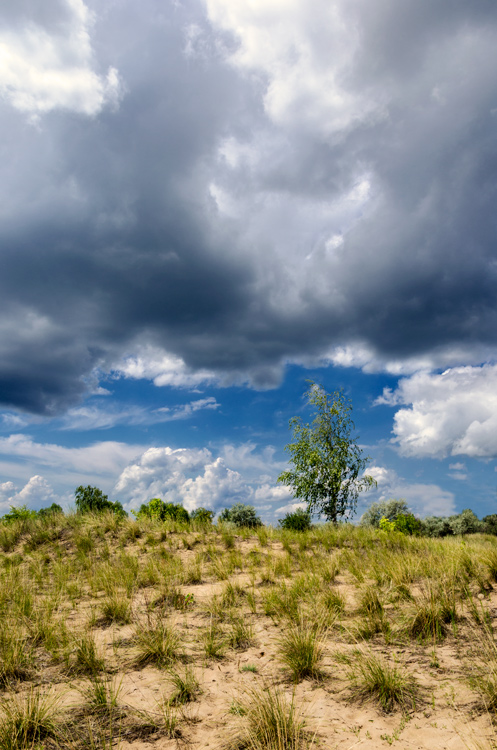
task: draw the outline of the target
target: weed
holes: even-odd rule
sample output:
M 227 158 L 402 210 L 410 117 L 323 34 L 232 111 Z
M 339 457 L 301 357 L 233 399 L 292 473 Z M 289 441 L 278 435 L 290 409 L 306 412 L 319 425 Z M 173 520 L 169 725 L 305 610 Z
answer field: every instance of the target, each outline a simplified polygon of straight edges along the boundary
M 123 624 L 127 624 L 131 622 L 132 617 L 130 600 L 127 597 L 121 594 L 114 594 L 106 599 L 102 606 L 102 621 L 106 624 L 114 623 Z
M 137 664 L 141 665 L 152 663 L 161 668 L 168 667 L 179 658 L 179 636 L 173 627 L 169 625 L 165 622 L 164 618 L 159 616 L 153 617 L 149 614 L 146 621 L 139 624 L 135 630 L 134 639 L 138 652 L 136 659 Z
M 386 712 L 390 712 L 398 707 L 404 712 L 416 708 L 416 699 L 419 692 L 416 681 L 413 677 L 396 666 L 391 666 L 381 658 L 372 653 L 361 653 L 357 658 L 350 675 L 353 685 L 353 692 L 356 696 L 369 698 L 375 701 Z
M 74 670 L 78 673 L 89 674 L 91 675 L 104 670 L 104 659 L 98 654 L 94 637 L 90 632 L 86 632 L 75 640 L 75 655 Z
M 320 667 L 323 649 L 322 645 L 323 629 L 306 620 L 302 619 L 296 623 L 292 623 L 280 638 L 278 651 L 280 660 L 289 670 L 293 680 L 297 682 L 307 677 L 316 678 L 320 676 Z
M 217 623 L 211 618 L 209 626 L 202 631 L 201 636 L 201 641 L 205 655 L 207 659 L 219 659 L 223 657 L 226 649 L 226 639 L 224 633 Z
M 56 739 L 59 733 L 56 716 L 57 706 L 57 700 L 49 693 L 44 695 L 39 689 L 31 688 L 27 694 L 2 697 L 1 701 L 0 732 L 0 749 L 5 750 L 29 750 L 44 747 L 38 743 L 50 738 Z
M 231 647 L 238 650 L 243 650 L 254 644 L 254 636 L 253 629 L 249 623 L 242 617 L 232 617 L 231 622 L 231 628 L 228 634 L 228 642 Z
M 308 744 L 306 734 L 304 730 L 305 722 L 295 705 L 295 696 L 289 702 L 280 690 L 271 686 L 261 689 L 249 690 L 244 699 L 240 701 L 241 713 L 244 718 L 245 728 L 241 735 L 232 743 L 234 747 L 245 750 L 299 750 Z
M 172 705 L 181 705 L 195 700 L 198 694 L 201 692 L 199 683 L 192 668 L 189 664 L 186 668 L 183 675 L 175 672 L 171 672 L 169 678 L 175 690 L 168 702 Z

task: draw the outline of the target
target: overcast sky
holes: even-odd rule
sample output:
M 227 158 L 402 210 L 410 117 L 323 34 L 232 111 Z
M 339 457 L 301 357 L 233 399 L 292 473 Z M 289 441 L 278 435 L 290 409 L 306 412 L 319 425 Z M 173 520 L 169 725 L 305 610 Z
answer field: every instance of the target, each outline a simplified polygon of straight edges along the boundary
M 362 501 L 403 496 L 418 514 L 449 514 L 471 506 L 480 516 L 496 511 L 497 397 L 497 4 L 484 0 L 174 0 L 8 0 L 0 5 L 0 400 L 0 513 L 13 503 L 39 507 L 55 500 L 69 507 L 77 484 L 96 484 L 129 509 L 154 496 L 217 510 L 236 501 L 254 503 L 266 520 L 274 522 L 294 500 L 275 478 L 285 467 L 289 417 L 308 416 L 302 398 L 309 376 L 331 391 L 342 386 L 353 402 L 356 426 L 379 488 Z

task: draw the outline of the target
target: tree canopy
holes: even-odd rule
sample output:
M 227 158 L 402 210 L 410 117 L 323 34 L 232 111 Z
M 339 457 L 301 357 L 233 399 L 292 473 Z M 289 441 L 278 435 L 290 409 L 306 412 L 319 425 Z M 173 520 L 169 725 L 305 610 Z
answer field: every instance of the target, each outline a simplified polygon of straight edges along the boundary
M 315 416 L 312 424 L 303 424 L 300 417 L 291 418 L 289 426 L 293 431 L 294 441 L 285 447 L 290 454 L 294 469 L 283 472 L 277 480 L 293 488 L 294 496 L 307 502 L 309 513 L 323 514 L 326 519 L 335 523 L 341 518 L 346 518 L 354 513 L 359 493 L 377 484 L 372 476 L 362 475 L 370 457 L 363 457 L 362 450 L 357 443 L 358 437 L 353 434 L 355 427 L 351 417 L 352 404 L 340 389 L 330 395 L 320 386 L 309 380 L 310 386 L 306 394 L 308 403 L 315 407 Z

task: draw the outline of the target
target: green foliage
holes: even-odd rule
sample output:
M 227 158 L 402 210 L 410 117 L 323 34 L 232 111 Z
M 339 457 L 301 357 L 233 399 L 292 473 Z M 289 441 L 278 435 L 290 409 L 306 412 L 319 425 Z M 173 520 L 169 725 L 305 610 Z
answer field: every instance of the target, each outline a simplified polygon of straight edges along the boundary
M 7 524 L 13 523 L 17 521 L 24 521 L 30 519 L 35 519 L 37 516 L 37 512 L 33 510 L 28 509 L 26 505 L 18 507 L 10 506 L 10 511 L 2 517 L 2 521 Z
M 380 530 L 387 532 L 391 532 L 396 530 L 395 521 L 391 521 L 384 517 L 382 517 L 379 522 L 379 526 Z
M 483 532 L 488 534 L 497 535 L 497 514 L 491 514 L 483 517 L 482 522 L 484 525 Z
M 125 517 L 127 515 L 120 502 L 113 502 L 109 500 L 107 495 L 103 494 L 99 488 L 88 485 L 87 487 L 79 486 L 75 491 L 75 502 L 78 513 L 82 514 L 87 513 L 99 513 L 105 511 L 110 511 L 119 516 Z
M 465 509 L 457 516 L 450 517 L 450 523 L 453 530 L 454 534 L 464 534 L 477 533 L 483 531 L 482 524 L 472 510 L 468 509 Z
M 422 523 L 411 513 L 401 513 L 396 516 L 394 520 L 390 520 L 386 517 L 382 517 L 379 522 L 379 528 L 384 531 L 389 532 L 396 531 L 408 535 L 419 534 L 422 529 Z
M 223 510 L 219 517 L 219 521 L 232 523 L 238 527 L 243 527 L 254 528 L 262 526 L 262 521 L 257 515 L 254 507 L 246 504 L 238 503 L 230 507 Z
M 402 533 L 410 535 L 416 535 L 420 533 L 422 528 L 422 523 L 411 513 L 401 513 L 396 518 L 394 522 L 396 530 Z
M 286 514 L 284 518 L 278 521 L 279 525 L 284 529 L 295 531 L 308 531 L 311 527 L 311 517 L 309 513 L 298 507 L 294 512 Z
M 462 535 L 476 533 L 496 533 L 491 531 L 492 525 L 484 521 L 480 521 L 474 513 L 469 509 L 465 509 L 460 514 L 447 517 L 428 517 L 424 519 L 421 524 L 421 534 L 431 537 L 443 537 L 451 535 Z
M 405 500 L 401 499 L 389 499 L 391 500 L 380 501 L 372 503 L 365 513 L 361 517 L 360 524 L 364 526 L 372 526 L 378 528 L 380 527 L 380 521 L 384 518 L 392 522 L 401 514 L 409 514 L 410 511 Z
M 38 517 L 45 518 L 57 514 L 63 514 L 64 512 L 61 506 L 56 503 L 52 503 L 52 505 L 46 508 L 43 508 L 38 511 Z
M 141 505 L 139 511 L 134 514 L 137 519 L 146 518 L 162 521 L 171 520 L 179 522 L 188 523 L 190 519 L 188 512 L 180 504 L 166 503 L 161 498 L 153 498 L 147 503 Z
M 362 451 L 357 443 L 358 436 L 353 436 L 354 424 L 351 418 L 352 405 L 341 390 L 330 395 L 321 387 L 312 382 L 306 396 L 308 403 L 316 407 L 315 417 L 311 425 L 302 423 L 299 417 L 290 419 L 290 427 L 293 431 L 294 442 L 287 445 L 286 449 L 290 454 L 295 469 L 283 472 L 277 480 L 293 488 L 294 496 L 307 502 L 309 513 L 324 514 L 327 520 L 336 523 L 339 518 L 347 517 L 355 511 L 358 494 L 376 484 L 371 476 L 360 476 L 369 461 L 368 457 L 362 457 Z
M 190 513 L 190 520 L 199 523 L 208 525 L 212 523 L 214 516 L 215 515 L 213 511 L 201 507 L 194 510 Z
M 425 536 L 432 537 L 443 537 L 455 534 L 454 533 L 448 518 L 431 516 L 433 517 L 426 517 L 422 522 L 422 531 Z

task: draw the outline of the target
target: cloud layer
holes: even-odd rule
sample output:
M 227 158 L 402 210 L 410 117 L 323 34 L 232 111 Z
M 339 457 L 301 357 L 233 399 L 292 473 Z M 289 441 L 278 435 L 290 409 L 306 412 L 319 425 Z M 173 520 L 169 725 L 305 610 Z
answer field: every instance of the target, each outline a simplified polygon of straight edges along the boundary
M 478 365 L 483 352 L 495 355 L 496 224 L 497 8 L 484 0 L 429 3 L 352 0 L 233 3 L 226 0 L 191 0 L 166 6 L 156 0 L 136 4 L 93 2 L 90 9 L 82 0 L 23 1 L 0 10 L 0 129 L 3 147 L 1 166 L 0 393 L 4 405 L 39 414 L 61 413 L 78 403 L 102 372 L 155 379 L 155 383 L 192 386 L 201 382 L 246 382 L 261 388 L 277 384 L 285 363 L 340 359 L 344 352 L 364 352 L 381 367 L 428 359 L 433 366 Z

